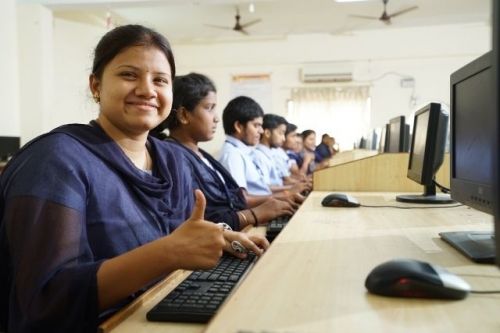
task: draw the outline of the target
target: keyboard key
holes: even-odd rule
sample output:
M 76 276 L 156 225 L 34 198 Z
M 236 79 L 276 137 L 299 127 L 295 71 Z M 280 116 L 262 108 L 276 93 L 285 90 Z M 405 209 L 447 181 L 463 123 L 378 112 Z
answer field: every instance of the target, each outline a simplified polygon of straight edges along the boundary
M 151 321 L 162 321 L 204 323 L 208 322 L 231 292 L 236 284 L 248 270 L 256 259 L 255 255 L 251 254 L 244 260 L 228 255 L 224 255 L 216 267 L 207 271 L 196 271 L 190 274 L 187 279 L 180 284 L 168 295 L 147 313 L 147 319 Z

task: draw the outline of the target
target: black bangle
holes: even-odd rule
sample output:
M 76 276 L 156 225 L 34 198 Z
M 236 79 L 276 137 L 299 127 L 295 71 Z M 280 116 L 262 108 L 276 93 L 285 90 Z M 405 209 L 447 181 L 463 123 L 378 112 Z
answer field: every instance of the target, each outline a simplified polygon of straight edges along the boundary
M 258 226 L 259 224 L 259 222 L 255 213 L 252 209 L 249 209 L 253 217 L 255 222 L 255 226 Z

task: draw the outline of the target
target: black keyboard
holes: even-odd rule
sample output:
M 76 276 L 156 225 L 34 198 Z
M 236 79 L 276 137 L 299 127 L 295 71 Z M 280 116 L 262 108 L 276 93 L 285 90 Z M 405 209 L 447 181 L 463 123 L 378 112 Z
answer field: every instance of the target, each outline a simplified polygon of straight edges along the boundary
M 267 225 L 266 230 L 266 237 L 270 243 L 271 242 L 272 242 L 288 223 L 290 219 L 290 216 L 282 216 L 270 221 Z
M 225 254 L 215 268 L 208 270 L 204 270 L 194 271 L 180 284 L 153 308 L 147 314 L 147 320 L 152 321 L 187 322 L 192 323 L 207 323 L 213 316 L 230 293 L 249 269 L 252 267 L 256 257 L 254 253 L 249 253 L 246 259 L 243 260 L 230 255 Z

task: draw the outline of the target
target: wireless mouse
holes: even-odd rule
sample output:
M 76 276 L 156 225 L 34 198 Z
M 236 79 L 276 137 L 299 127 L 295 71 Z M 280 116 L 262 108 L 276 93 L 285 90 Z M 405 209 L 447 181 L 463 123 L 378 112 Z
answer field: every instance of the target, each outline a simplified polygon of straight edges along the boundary
M 451 273 L 442 267 L 421 261 L 410 259 L 396 259 L 380 264 L 373 269 L 366 278 L 365 285 L 369 292 L 380 295 L 394 297 L 426 298 L 449 299 L 462 299 L 466 297 L 470 291 L 470 285 L 458 276 Z
M 322 206 L 329 207 L 359 207 L 360 205 L 359 201 L 353 197 L 345 194 L 339 193 L 331 193 L 324 197 L 322 201 Z

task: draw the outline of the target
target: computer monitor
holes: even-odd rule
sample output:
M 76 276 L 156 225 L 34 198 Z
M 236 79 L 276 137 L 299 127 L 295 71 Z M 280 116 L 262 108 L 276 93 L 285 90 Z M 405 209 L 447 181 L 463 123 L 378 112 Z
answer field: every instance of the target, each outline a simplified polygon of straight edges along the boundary
M 358 145 L 359 149 L 366 149 L 367 143 L 365 138 L 363 137 L 360 138 L 359 147 Z
M 386 153 L 389 145 L 388 140 L 389 142 L 389 136 L 390 126 L 391 125 L 387 124 L 382 127 L 380 137 L 379 152 L 381 153 Z
M 404 137 L 403 152 L 409 152 L 410 148 L 411 139 L 410 126 L 409 124 L 405 124 L 404 131 Z
M 496 193 L 495 179 L 498 175 L 498 167 L 496 162 L 498 146 L 498 106 L 494 103 L 499 87 L 495 83 L 493 69 L 493 53 L 489 52 L 454 72 L 451 76 L 450 140 L 451 182 L 451 197 L 455 200 L 476 209 L 493 215 L 498 204 L 498 197 Z M 494 262 L 495 256 L 495 240 L 492 232 L 462 231 L 464 232 L 448 232 L 440 233 L 441 237 L 468 257 L 477 262 Z
M 0 136 L 0 162 L 4 162 L 11 158 L 19 149 L 20 147 L 20 138 L 18 137 Z
M 448 115 L 441 108 L 440 103 L 430 103 L 415 113 L 414 122 L 414 127 L 409 157 L 409 161 L 407 177 L 424 186 L 424 193 L 421 195 L 398 195 L 395 200 L 402 202 L 438 204 L 452 203 L 450 196 L 446 194 L 436 194 L 435 175 L 442 164 L 444 159 L 444 154 L 448 125 Z
M 376 128 L 372 130 L 371 135 L 371 145 L 369 148 L 369 149 L 374 150 L 378 150 L 379 143 L 380 129 Z
M 389 123 L 388 142 L 388 147 L 386 147 L 386 152 L 395 153 L 404 152 L 405 144 L 405 116 L 401 116 L 390 119 Z M 387 137 L 387 132 L 386 135 Z
M 493 0 L 493 10 L 492 30 L 493 42 L 493 56 L 492 64 L 493 80 L 492 88 L 494 92 L 493 97 L 494 117 L 495 117 L 494 121 L 496 128 L 494 143 L 495 147 L 500 147 L 500 93 L 499 95 L 500 89 L 500 2 Z M 494 189 L 494 198 L 496 198 L 493 211 L 496 238 L 495 236 L 496 254 L 496 263 L 500 268 L 500 205 L 499 201 L 500 195 L 500 177 L 498 171 L 500 167 L 500 153 L 497 149 L 493 149 L 493 169 L 495 172 L 493 173 Z

